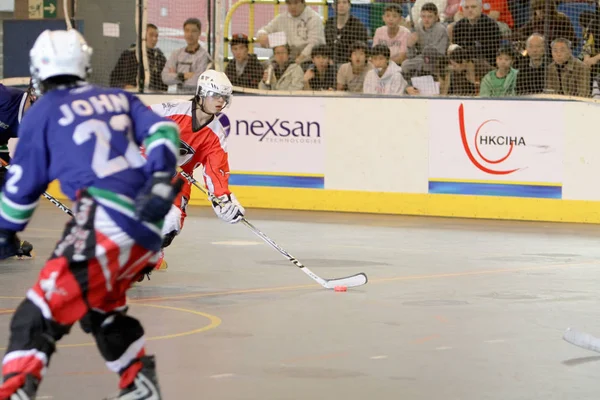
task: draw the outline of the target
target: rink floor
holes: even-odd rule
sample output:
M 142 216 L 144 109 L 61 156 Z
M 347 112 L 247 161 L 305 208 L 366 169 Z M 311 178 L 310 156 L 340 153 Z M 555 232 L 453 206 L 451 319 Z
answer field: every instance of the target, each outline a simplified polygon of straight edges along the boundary
M 600 336 L 600 226 L 258 210 L 248 210 L 249 220 L 319 275 L 332 278 L 364 271 L 370 278 L 368 285 L 342 293 L 324 290 L 242 225 L 231 226 L 218 220 L 210 208 L 192 208 L 183 231 L 166 253 L 170 268 L 129 291 L 131 310 L 147 327 L 148 351 L 157 355 L 160 382 L 165 400 L 198 399 L 232 400 L 343 399 L 470 400 L 597 399 L 600 392 L 600 355 L 577 348 L 562 341 L 563 332 L 569 325 Z M 99 400 L 116 392 L 117 377 L 108 372 L 91 341 L 76 325 L 53 359 L 37 399 Z M 23 237 L 36 245 L 37 258 L 27 261 L 5 261 L 0 267 L 0 347 L 6 345 L 11 314 L 57 241 L 66 216 L 43 200 Z

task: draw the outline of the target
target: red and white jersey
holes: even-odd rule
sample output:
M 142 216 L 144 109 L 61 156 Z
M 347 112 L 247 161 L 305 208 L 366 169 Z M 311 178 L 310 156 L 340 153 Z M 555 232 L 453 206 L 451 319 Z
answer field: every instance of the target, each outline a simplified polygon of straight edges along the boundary
M 196 104 L 192 101 L 177 100 L 150 106 L 152 110 L 161 116 L 169 118 L 178 124 L 180 131 L 180 159 L 179 166 L 191 176 L 196 168 L 203 166 L 203 174 L 206 185 L 210 192 L 217 196 L 231 193 L 228 186 L 229 174 L 229 167 L 225 131 L 218 119 L 213 117 L 209 123 L 203 126 L 197 126 L 193 116 L 196 110 Z M 186 185 L 182 191 L 189 198 L 190 186 Z

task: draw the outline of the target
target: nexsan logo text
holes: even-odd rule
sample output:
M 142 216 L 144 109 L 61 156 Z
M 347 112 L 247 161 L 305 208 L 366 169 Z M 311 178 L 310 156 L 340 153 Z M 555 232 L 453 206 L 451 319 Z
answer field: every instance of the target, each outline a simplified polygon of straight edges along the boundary
M 235 127 L 235 135 L 252 135 L 260 137 L 259 141 L 263 141 L 267 136 L 272 135 L 278 137 L 288 137 L 286 136 L 320 138 L 320 123 L 313 121 L 298 121 L 280 120 L 279 118 L 272 121 L 266 120 L 236 120 Z

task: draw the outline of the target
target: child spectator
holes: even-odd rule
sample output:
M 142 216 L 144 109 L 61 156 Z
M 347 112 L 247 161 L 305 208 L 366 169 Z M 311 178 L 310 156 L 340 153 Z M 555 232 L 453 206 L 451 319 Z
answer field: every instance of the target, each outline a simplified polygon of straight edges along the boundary
M 449 43 L 447 30 L 439 21 L 438 10 L 435 4 L 431 3 L 425 3 L 421 8 L 420 21 L 415 28 L 415 32 L 411 33 L 408 42 L 408 59 L 402 63 L 402 70 L 405 77 L 407 72 L 413 70 L 418 70 L 423 65 L 423 58 L 422 53 L 425 48 L 435 48 L 439 54 L 446 54 Z
M 405 27 L 401 25 L 403 18 L 401 8 L 396 4 L 391 4 L 385 7 L 383 18 L 385 25 L 376 29 L 373 39 L 373 45 L 385 45 L 390 49 L 391 61 L 399 65 L 406 59 L 408 39 L 410 35 L 410 31 Z
M 234 59 L 228 63 L 225 73 L 231 82 L 233 86 L 257 89 L 264 72 L 264 68 L 258 60 L 256 54 L 250 54 L 248 46 L 249 42 L 248 37 L 243 34 L 235 34 L 230 43 Z
M 274 54 L 273 59 L 266 70 L 264 71 L 263 78 L 259 84 L 259 89 L 266 90 L 277 90 L 294 91 L 303 89 L 303 71 L 301 67 L 290 59 L 290 48 L 288 44 L 274 47 L 273 52 Z
M 407 86 L 407 82 L 402 75 L 401 69 L 394 61 L 390 59 L 391 55 L 389 47 L 385 45 L 375 45 L 371 51 L 371 61 L 374 67 L 366 75 L 363 88 L 363 92 L 367 94 L 389 94 L 400 95 L 404 94 Z
M 327 45 L 318 45 L 312 48 L 311 56 L 313 63 L 309 67 L 305 73 L 303 78 L 304 86 L 304 90 L 335 90 L 336 86 L 336 68 L 332 63 Z
M 371 70 L 373 66 L 367 59 L 368 46 L 363 42 L 357 41 L 350 48 L 350 62 L 341 65 L 337 74 L 337 90 L 342 91 L 348 91 L 354 93 L 362 93 L 365 79 L 367 72 Z
M 493 97 L 514 96 L 518 70 L 511 68 L 514 60 L 514 52 L 510 46 L 502 46 L 498 51 L 496 61 L 497 69 L 491 71 L 482 79 L 479 96 L 484 97 Z
M 449 54 L 450 64 L 450 80 L 448 94 L 456 96 L 478 96 L 481 80 L 492 68 L 486 61 L 474 57 L 471 51 L 458 46 Z

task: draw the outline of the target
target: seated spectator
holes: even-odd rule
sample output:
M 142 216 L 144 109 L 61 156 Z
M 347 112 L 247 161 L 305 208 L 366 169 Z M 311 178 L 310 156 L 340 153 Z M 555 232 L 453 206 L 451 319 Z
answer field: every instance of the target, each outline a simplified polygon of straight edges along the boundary
M 491 71 L 482 78 L 479 95 L 482 97 L 497 97 L 514 96 L 518 71 L 512 67 L 515 56 L 512 47 L 508 46 L 502 46 L 497 53 L 496 62 L 497 69 Z
M 423 58 L 422 53 L 425 48 L 435 48 L 439 54 L 445 54 L 449 45 L 447 29 L 439 22 L 438 14 L 438 10 L 435 4 L 431 3 L 425 3 L 421 9 L 421 16 L 420 21 L 417 25 L 414 32 L 410 36 L 408 42 L 408 59 L 402 63 L 402 69 L 404 74 L 413 69 L 419 69 L 423 62 Z
M 139 65 L 137 59 L 137 46 L 133 44 L 130 48 L 122 52 L 118 61 L 110 75 L 110 86 L 127 89 L 136 89 L 138 84 L 137 79 L 139 69 Z M 147 24 L 146 29 L 146 46 L 148 65 L 150 72 L 150 78 L 149 89 L 155 91 L 167 91 L 167 86 L 162 82 L 161 73 L 166 63 L 166 59 L 163 53 L 156 45 L 158 41 L 158 28 L 153 24 Z M 140 79 L 144 80 L 144 73 Z
M 335 90 L 336 86 L 336 78 L 337 70 L 331 61 L 329 48 L 325 45 L 318 45 L 312 48 L 312 58 L 313 64 L 311 64 L 305 73 L 303 78 L 304 86 L 304 90 Z
M 600 21 L 594 12 L 588 12 L 580 13 L 580 24 L 583 29 L 583 39 L 584 44 L 581 53 L 583 61 L 591 70 L 591 73 L 594 77 L 600 73 Z
M 367 72 L 363 87 L 363 92 L 367 94 L 383 94 L 404 95 L 407 86 L 407 83 L 401 73 L 401 69 L 391 58 L 391 53 L 389 47 L 385 45 L 375 45 L 371 50 L 371 62 L 374 68 Z
M 516 91 L 516 95 L 526 95 L 543 93 L 545 88 L 546 74 L 548 63 L 546 53 L 546 44 L 543 36 L 539 34 L 533 34 L 526 40 L 526 55 L 518 58 L 516 63 L 516 67 L 519 72 L 517 76 Z
M 332 51 L 333 55 L 333 60 L 336 66 L 348 62 L 350 55 L 350 47 L 354 42 L 358 41 L 366 43 L 368 39 L 367 29 L 363 23 L 357 18 L 350 14 L 351 4 L 350 0 L 336 0 L 336 15 L 329 18 L 325 25 L 325 33 L 326 43 Z
M 266 90 L 292 91 L 301 90 L 303 87 L 303 77 L 304 73 L 301 67 L 292 60 L 290 60 L 290 48 L 287 44 L 278 46 L 273 49 L 273 60 L 269 63 L 269 67 L 264 71 L 263 78 L 259 84 L 259 89 Z
M 509 31 L 514 27 L 514 23 L 512 15 L 509 8 L 507 0 L 482 0 L 482 13 L 489 16 L 492 19 L 498 23 L 501 31 Z M 462 18 L 463 13 L 462 6 L 458 12 L 458 18 Z
M 402 66 L 402 73 L 408 84 L 406 92 L 411 95 L 420 95 L 421 93 L 418 88 L 413 86 L 413 78 L 428 76 L 432 76 L 434 84 L 439 85 L 439 91 L 435 94 L 443 95 L 447 95 L 448 93 L 450 79 L 449 68 L 449 58 L 444 54 L 440 54 L 434 47 L 427 47 L 423 53 L 423 62 L 418 68 L 407 71 Z M 429 88 L 430 93 L 436 88 Z
M 513 39 L 518 40 L 523 40 L 534 33 L 538 33 L 543 35 L 548 46 L 547 50 L 550 54 L 550 45 L 556 38 L 564 38 L 573 43 L 577 43 L 577 38 L 571 20 L 564 14 L 557 11 L 556 0 L 531 0 L 531 13 L 530 20 L 513 34 Z
M 257 89 L 260 81 L 263 75 L 264 69 L 262 65 L 258 60 L 256 55 L 249 53 L 249 41 L 247 35 L 241 34 L 235 34 L 230 42 L 231 48 L 235 60 L 230 61 L 226 68 L 225 73 L 231 82 L 233 86 Z
M 390 49 L 391 61 L 399 65 L 406 59 L 407 51 L 408 39 L 410 35 L 410 31 L 405 27 L 401 25 L 403 20 L 401 8 L 395 4 L 390 4 L 384 9 L 383 20 L 385 24 L 384 26 L 377 28 L 373 38 L 373 45 L 385 45 Z
M 481 79 L 493 68 L 484 60 L 475 58 L 469 50 L 458 47 L 453 50 L 449 55 L 450 63 L 450 78 L 448 94 L 456 96 L 478 96 Z
M 355 42 L 350 48 L 351 53 L 350 58 L 350 62 L 341 65 L 337 73 L 337 90 L 342 91 L 348 91 L 354 93 L 362 93 L 364 82 L 367 72 L 371 70 L 373 66 L 367 59 L 368 46 L 363 42 Z
M 422 17 L 421 15 L 422 7 L 426 4 L 430 3 L 435 5 L 437 10 L 439 10 L 439 21 L 442 22 L 446 20 L 446 16 L 444 13 L 447 7 L 448 1 L 446 0 L 416 0 L 413 5 L 411 11 L 410 15 L 410 19 L 414 28 L 416 28 L 420 23 Z
M 201 32 L 201 23 L 199 19 L 195 18 L 189 18 L 183 23 L 184 32 L 184 36 L 187 46 L 172 52 L 162 72 L 162 79 L 165 84 L 170 85 L 177 85 L 177 92 L 184 93 L 195 93 L 198 78 L 204 71 L 208 69 L 213 60 L 205 49 L 200 46 L 199 39 Z
M 590 79 L 590 68 L 572 55 L 571 42 L 564 38 L 558 38 L 553 41 L 551 45 L 553 62 L 548 66 L 546 86 L 548 90 L 560 95 L 584 97 L 590 97 L 590 90 L 591 86 Z
M 481 0 L 465 0 L 463 5 L 464 13 L 464 18 L 456 22 L 452 32 L 453 38 L 452 42 L 471 52 L 475 58 L 484 60 L 490 64 L 494 63 L 497 50 L 500 46 L 501 35 L 498 25 L 493 19 L 482 13 L 482 7 Z
M 269 34 L 277 32 L 285 32 L 287 43 L 291 50 L 291 56 L 295 61 L 299 65 L 305 62 L 310 61 L 312 49 L 315 45 L 321 44 L 325 44 L 324 30 L 322 19 L 318 13 L 311 8 L 307 7 L 304 0 L 286 0 L 287 12 L 278 15 L 264 27 L 260 28 L 257 34 L 258 43 L 263 47 L 269 47 Z

